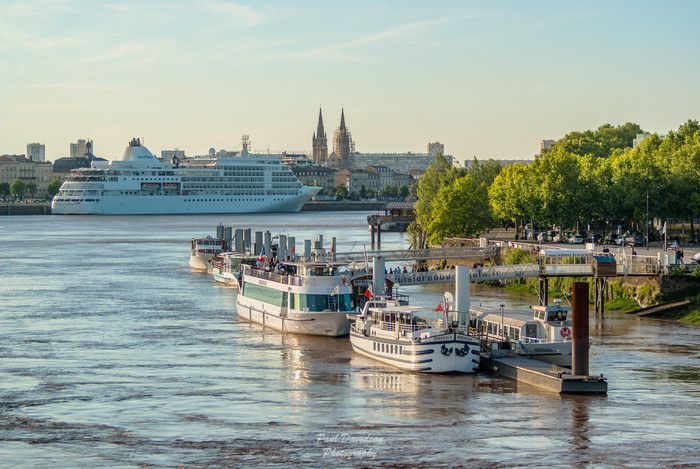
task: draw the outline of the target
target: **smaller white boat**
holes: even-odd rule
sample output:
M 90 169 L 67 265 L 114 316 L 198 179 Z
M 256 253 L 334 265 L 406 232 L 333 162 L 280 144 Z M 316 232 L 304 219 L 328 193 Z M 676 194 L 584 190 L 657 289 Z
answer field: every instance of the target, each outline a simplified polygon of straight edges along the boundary
M 480 341 L 476 338 L 468 335 L 467 331 L 457 327 L 457 322 L 447 322 L 447 313 L 444 319 L 434 319 L 435 314 L 428 309 L 401 305 L 395 300 L 368 300 L 359 316 L 347 316 L 354 321 L 350 329 L 350 340 L 354 351 L 362 355 L 407 371 L 430 373 L 472 373 L 477 371 L 479 367 Z
M 191 254 L 189 262 L 189 267 L 193 270 L 207 272 L 207 263 L 213 256 L 221 253 L 224 249 L 224 240 L 208 236 L 203 238 L 193 238 L 191 242 Z
M 481 335 L 489 342 L 508 343 L 516 353 L 563 367 L 571 368 L 572 359 L 572 334 L 571 307 L 562 305 L 561 300 L 555 300 L 555 304 L 546 306 L 531 306 L 533 313 L 523 312 L 502 312 L 472 310 L 474 324 Z
M 235 252 L 223 252 L 213 256 L 207 263 L 207 272 L 211 274 L 216 282 L 231 286 L 238 287 L 242 269 L 244 265 L 254 266 L 259 257 Z

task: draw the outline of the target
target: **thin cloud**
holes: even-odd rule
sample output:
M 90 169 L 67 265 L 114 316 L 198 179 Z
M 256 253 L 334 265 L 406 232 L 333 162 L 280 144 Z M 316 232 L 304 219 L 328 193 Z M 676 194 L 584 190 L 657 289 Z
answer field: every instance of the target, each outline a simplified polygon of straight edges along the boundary
M 356 48 L 361 46 L 395 41 L 404 38 L 417 31 L 429 28 L 436 25 L 451 22 L 468 19 L 486 18 L 501 15 L 498 13 L 486 13 L 482 14 L 474 14 L 440 18 L 405 23 L 377 32 L 360 36 L 343 42 L 290 54 L 286 57 L 294 59 L 305 58 L 314 58 Z
M 122 91 L 126 88 L 122 85 L 103 83 L 83 83 L 77 82 L 73 83 L 69 82 L 63 83 L 46 83 L 24 84 L 16 84 L 11 86 L 19 88 L 46 89 L 71 90 L 86 91 L 111 92 L 117 92 Z
M 258 24 L 265 19 L 265 16 L 257 10 L 249 6 L 222 0 L 201 0 L 199 4 L 201 8 L 214 14 L 220 17 L 221 15 L 225 16 L 227 20 L 232 21 L 237 25 L 254 26 Z

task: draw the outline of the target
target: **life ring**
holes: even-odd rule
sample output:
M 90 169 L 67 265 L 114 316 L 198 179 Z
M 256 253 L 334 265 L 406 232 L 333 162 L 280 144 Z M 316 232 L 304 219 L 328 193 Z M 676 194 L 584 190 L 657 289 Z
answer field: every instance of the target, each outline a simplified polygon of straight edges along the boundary
M 560 333 L 561 337 L 565 339 L 567 339 L 571 337 L 571 330 L 569 327 L 565 326 L 561 328 Z

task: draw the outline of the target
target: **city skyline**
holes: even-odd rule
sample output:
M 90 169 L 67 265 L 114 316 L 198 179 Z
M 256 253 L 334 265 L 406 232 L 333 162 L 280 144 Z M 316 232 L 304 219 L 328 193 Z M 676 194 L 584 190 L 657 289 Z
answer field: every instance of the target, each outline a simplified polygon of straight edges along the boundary
M 569 131 L 595 128 L 604 123 L 638 122 L 646 131 L 664 133 L 688 119 L 698 119 L 700 93 L 691 85 L 700 79 L 700 67 L 690 60 L 700 42 L 692 27 L 700 6 L 692 2 L 540 3 L 524 5 L 513 2 L 366 3 L 314 5 L 306 2 L 235 3 L 218 0 L 167 2 L 88 2 L 77 0 L 41 0 L 29 3 L 9 0 L 0 6 L 0 153 L 22 153 L 29 142 L 45 143 L 47 161 L 68 155 L 68 144 L 87 137 L 97 142 L 96 154 L 109 159 L 119 158 L 130 137 L 141 135 L 153 150 L 179 148 L 195 155 L 210 147 L 236 149 L 243 133 L 251 135 L 254 148 L 311 152 L 311 134 L 322 106 L 329 136 L 336 127 L 343 107 L 359 152 L 424 151 L 427 142 L 439 140 L 458 161 L 471 158 L 527 159 L 538 152 L 541 139 L 559 138 Z M 328 16 L 343 18 L 344 28 L 328 22 Z

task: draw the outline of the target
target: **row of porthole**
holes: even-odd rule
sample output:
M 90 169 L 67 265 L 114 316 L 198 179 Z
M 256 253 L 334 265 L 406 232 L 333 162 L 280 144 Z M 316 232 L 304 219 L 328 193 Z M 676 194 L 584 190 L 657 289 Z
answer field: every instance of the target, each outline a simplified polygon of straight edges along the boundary
M 398 345 L 388 344 L 373 342 L 373 350 L 375 351 L 401 355 L 403 352 L 403 347 Z
M 264 199 L 185 199 L 185 202 L 237 202 L 258 201 L 264 201 Z M 271 199 L 274 201 L 281 201 L 284 199 Z

